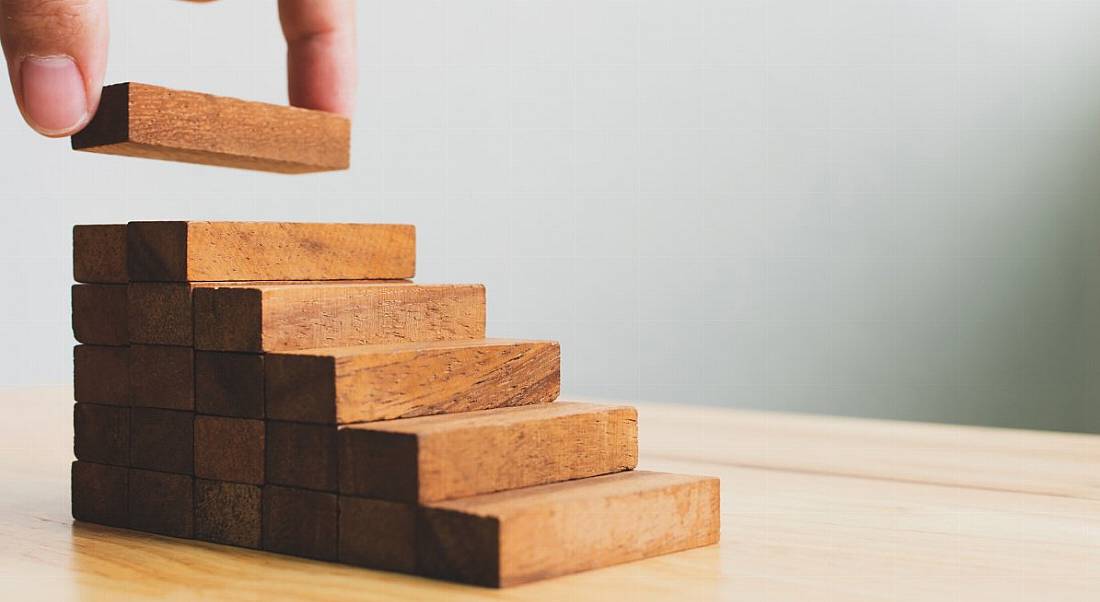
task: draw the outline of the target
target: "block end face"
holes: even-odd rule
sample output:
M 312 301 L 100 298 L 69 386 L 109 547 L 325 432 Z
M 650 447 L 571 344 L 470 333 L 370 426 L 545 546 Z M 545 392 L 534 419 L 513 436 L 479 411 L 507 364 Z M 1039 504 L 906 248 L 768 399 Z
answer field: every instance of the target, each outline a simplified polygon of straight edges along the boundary
M 252 352 L 263 352 L 263 305 L 262 292 L 256 289 L 224 287 L 220 288 L 198 288 L 193 292 L 194 342 L 196 350 L 207 351 Z
M 265 358 L 264 382 L 265 398 L 265 415 L 268 419 L 321 424 L 336 424 L 338 419 L 335 383 L 335 359 L 331 357 L 288 354 L 267 354 Z
M 183 282 L 188 280 L 187 261 L 188 223 L 180 221 L 166 221 L 164 222 L 130 222 L 127 226 L 127 267 L 131 281 L 138 282 Z
M 86 150 L 101 146 L 116 144 L 128 141 L 130 137 L 129 114 L 130 83 L 121 83 L 107 86 L 103 88 L 99 105 L 96 113 L 85 128 L 71 137 L 71 146 L 73 150 Z

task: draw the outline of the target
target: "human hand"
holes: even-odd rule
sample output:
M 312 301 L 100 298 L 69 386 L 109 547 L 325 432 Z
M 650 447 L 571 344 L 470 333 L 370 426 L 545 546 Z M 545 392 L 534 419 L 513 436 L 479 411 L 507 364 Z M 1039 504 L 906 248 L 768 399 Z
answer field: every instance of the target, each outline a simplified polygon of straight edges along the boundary
M 17 105 L 28 124 L 41 134 L 53 137 L 67 136 L 81 130 L 94 114 L 99 102 L 107 56 L 108 30 L 106 0 L 0 0 L 0 36 Z M 292 105 L 350 115 L 353 109 L 356 71 L 355 60 L 354 0 L 279 0 L 278 5 L 283 32 L 287 42 L 288 99 Z

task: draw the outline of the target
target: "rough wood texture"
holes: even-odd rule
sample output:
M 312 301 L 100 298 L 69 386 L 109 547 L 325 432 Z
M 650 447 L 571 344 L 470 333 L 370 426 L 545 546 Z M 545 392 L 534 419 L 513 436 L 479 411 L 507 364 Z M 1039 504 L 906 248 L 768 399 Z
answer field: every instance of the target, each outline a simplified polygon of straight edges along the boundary
M 194 418 L 194 476 L 209 480 L 226 481 L 260 485 L 264 484 L 265 442 L 265 428 L 262 420 L 208 416 L 199 415 Z
M 269 483 L 300 488 L 334 492 L 338 490 L 338 470 L 337 431 L 335 426 L 305 424 L 267 420 L 266 425 L 266 478 Z
M 194 356 L 195 390 L 195 410 L 202 414 L 221 416 L 264 419 L 264 355 L 258 354 L 197 351 Z
M 419 570 L 424 574 L 487 586 L 508 586 L 606 566 L 716 543 L 719 537 L 719 483 L 717 479 L 655 472 L 630 472 L 439 503 L 424 509 L 418 531 Z
M 169 89 L 131 82 L 104 87 L 97 113 L 84 130 L 72 136 L 72 149 L 100 153 L 293 174 L 347 169 L 349 165 L 350 141 L 350 121 L 345 117 L 332 113 Z
M 415 227 L 410 225 L 383 224 L 245 222 L 131 222 L 128 226 L 128 265 L 131 280 L 163 282 L 242 281 L 299 281 L 397 279 L 413 278 L 415 271 Z
M 118 527 L 125 527 L 129 525 L 128 512 L 128 482 L 129 468 L 79 461 L 74 461 L 71 466 L 71 511 L 73 519 Z
M 339 501 L 340 507 L 339 526 L 339 561 L 368 568 L 409 573 L 414 573 L 416 569 L 415 537 L 416 533 L 416 507 L 408 504 L 361 498 L 341 496 Z
M 131 528 L 176 537 L 189 538 L 193 536 L 193 480 L 192 476 L 144 470 L 131 469 L 129 475 L 129 515 Z
M 337 495 L 333 494 L 268 485 L 263 488 L 263 548 L 270 551 L 323 560 L 336 560 L 338 556 L 338 519 L 339 509 Z
M 191 293 L 194 285 L 187 283 L 131 283 L 127 289 L 127 307 L 129 338 L 130 343 L 181 346 L 191 346 L 193 342 L 193 327 Z
M 118 347 L 79 345 L 74 347 L 74 401 L 123 406 L 130 406 L 129 391 L 129 349 L 125 347 Z
M 75 338 L 81 343 L 102 345 L 123 346 L 129 344 L 128 323 L 126 304 L 127 287 L 123 285 L 99 284 L 74 284 L 71 291 L 72 311 L 72 325 Z
M 632 469 L 637 464 L 637 420 L 634 408 L 560 402 L 538 405 L 352 425 L 341 428 L 339 435 L 340 459 L 340 493 L 396 501 L 425 503 L 580 478 Z
M 469 411 L 550 402 L 557 398 L 560 388 L 560 350 L 557 342 L 483 340 L 392 344 L 308 350 L 283 354 L 269 354 L 266 358 L 266 410 L 269 417 L 284 420 L 338 424 Z
M 73 280 L 82 283 L 125 284 L 128 280 L 126 246 L 126 226 L 122 224 L 115 225 L 76 225 L 73 229 Z
M 130 425 L 130 408 L 115 406 L 84 403 L 76 403 L 74 407 L 73 423 L 74 429 L 74 452 L 77 460 L 120 466 L 129 466 Z
M 262 488 L 255 485 L 204 480 L 196 478 L 194 484 L 194 502 L 195 506 L 194 527 L 194 538 L 217 543 L 257 549 L 261 547 L 262 523 Z
M 193 474 L 194 457 L 194 415 L 189 412 L 136 407 L 131 409 L 130 426 L 130 466 L 138 468 L 189 475 Z
M 272 352 L 381 343 L 472 339 L 485 338 L 485 291 L 482 285 L 416 285 L 400 283 L 345 282 L 310 285 L 265 285 L 199 288 L 194 291 L 195 345 L 200 350 L 251 352 Z
M 182 410 L 194 410 L 194 365 L 192 348 L 186 347 L 143 345 L 131 345 L 129 352 L 129 376 L 131 405 L 135 406 Z

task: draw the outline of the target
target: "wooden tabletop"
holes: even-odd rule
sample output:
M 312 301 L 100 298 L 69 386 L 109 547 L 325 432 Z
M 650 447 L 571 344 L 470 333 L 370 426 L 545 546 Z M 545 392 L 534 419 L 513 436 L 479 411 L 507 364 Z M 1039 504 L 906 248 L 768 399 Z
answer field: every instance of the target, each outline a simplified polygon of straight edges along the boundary
M 0 525 L 0 598 L 7 600 L 195 598 L 250 600 L 484 600 L 798 600 L 804 602 L 823 600 L 1100 600 L 1100 436 L 1065 434 L 751 412 L 680 406 L 640 406 L 641 468 L 713 475 L 721 477 L 723 531 L 721 545 L 504 590 L 489 590 L 72 522 L 69 512 L 68 474 L 71 457 L 71 392 L 70 388 L 0 389 Z

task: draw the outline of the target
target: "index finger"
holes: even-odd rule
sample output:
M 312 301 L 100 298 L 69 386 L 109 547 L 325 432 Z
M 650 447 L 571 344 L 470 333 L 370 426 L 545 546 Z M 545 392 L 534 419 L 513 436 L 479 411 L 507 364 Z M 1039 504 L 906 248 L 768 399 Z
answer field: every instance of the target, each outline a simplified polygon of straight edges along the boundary
M 288 92 L 290 104 L 300 107 L 339 113 L 350 117 L 353 111 L 356 81 L 355 46 L 355 0 L 278 0 L 280 20 L 287 43 Z

